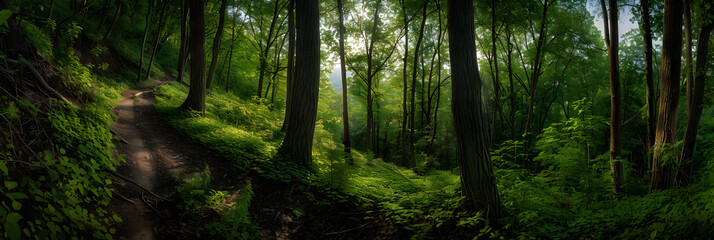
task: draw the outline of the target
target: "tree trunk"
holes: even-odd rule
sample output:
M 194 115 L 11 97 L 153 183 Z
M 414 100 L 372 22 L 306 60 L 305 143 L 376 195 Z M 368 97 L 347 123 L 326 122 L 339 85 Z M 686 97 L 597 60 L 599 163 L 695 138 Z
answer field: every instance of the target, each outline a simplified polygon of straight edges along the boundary
M 277 23 L 277 18 L 280 10 L 279 5 L 280 0 L 275 0 L 275 5 L 272 19 L 268 35 L 266 41 L 266 45 L 261 53 L 260 62 L 260 69 L 258 86 L 256 95 L 259 99 L 262 94 L 262 88 L 265 74 L 267 66 L 267 59 L 271 47 L 274 42 L 274 38 L 276 38 L 277 34 L 273 35 L 276 31 L 275 27 Z
M 650 22 L 649 8 L 647 0 L 641 0 L 642 21 L 643 23 L 642 30 L 644 37 L 644 43 L 646 86 L 647 117 L 647 144 L 646 149 L 650 149 L 654 145 L 656 121 L 655 108 L 655 99 L 653 75 L 654 77 L 652 60 L 653 56 L 652 47 L 652 40 Z M 648 161 L 647 167 L 650 168 L 650 161 Z
M 666 189 L 672 186 L 673 182 L 672 168 L 676 160 L 664 158 L 668 155 L 663 151 L 672 151 L 671 146 L 675 140 L 677 113 L 680 87 L 679 85 L 681 69 L 682 39 L 682 14 L 683 14 L 681 1 L 671 0 L 665 0 L 664 5 L 664 11 L 661 76 L 661 85 L 659 107 L 656 132 L 655 138 L 652 168 L 652 174 L 650 180 L 650 190 Z
M 686 95 L 687 109 L 691 109 L 692 96 L 694 84 L 694 79 L 692 75 L 694 70 L 692 64 L 692 36 L 691 34 L 692 30 L 691 25 L 690 4 L 690 0 L 683 0 L 684 12 L 684 18 L 685 52 L 686 50 L 685 58 L 686 60 L 684 69 L 686 78 Z M 688 120 L 691 116 L 688 110 Z
M 610 80 L 611 106 L 610 137 L 610 160 L 612 191 L 615 194 L 619 193 L 624 180 L 623 168 L 619 158 L 621 154 L 622 146 L 622 128 L 621 87 L 619 69 L 619 52 L 618 11 L 616 0 L 609 0 L 609 12 L 605 5 L 605 0 L 600 0 L 604 21 L 605 39 L 607 47 L 609 60 Z
M 340 37 L 339 39 L 341 76 L 343 104 L 343 112 L 342 116 L 343 126 L 343 138 L 344 152 L 349 154 L 351 150 L 350 137 L 349 123 L 348 104 L 347 89 L 346 74 L 345 59 L 344 46 L 344 31 L 345 33 L 343 18 L 343 7 L 342 0 L 338 0 L 338 8 L 340 25 L 339 32 Z M 349 155 L 348 156 L 349 159 L 353 159 Z
M 296 42 L 296 60 L 294 84 L 294 91 L 300 93 L 291 95 L 294 105 L 288 115 L 289 121 L 291 124 L 287 126 L 286 134 L 280 150 L 299 165 L 308 165 L 311 161 L 311 154 L 315 125 L 319 92 L 320 56 L 319 5 L 318 0 L 305 0 L 295 6 L 295 15 L 297 37 Z
M 151 25 L 151 10 L 154 3 L 154 0 L 149 0 L 147 13 L 146 16 L 146 24 L 143 36 L 142 44 L 140 52 L 139 66 L 138 71 L 138 75 L 136 80 L 137 82 L 142 80 L 141 75 L 142 77 L 143 65 L 144 53 L 146 41 L 150 25 Z
M 492 22 L 491 31 L 492 49 L 493 67 L 494 65 L 493 73 L 493 77 L 494 76 L 492 80 L 494 89 L 494 106 L 492 118 L 493 129 L 495 130 L 498 125 L 498 112 L 500 112 L 500 88 L 498 63 L 497 50 L 497 43 L 496 22 L 496 0 L 492 0 L 491 3 L 492 13 L 491 11 Z
M 183 76 L 185 72 L 186 59 L 188 58 L 188 31 L 187 21 L 188 19 L 188 1 L 190 0 L 186 0 L 181 2 L 181 21 L 180 26 L 181 30 L 179 55 L 178 60 L 177 66 L 178 74 L 177 79 L 179 82 L 183 82 Z
M 698 127 L 700 119 L 702 114 L 704 93 L 706 77 L 708 46 L 711 32 L 714 26 L 711 21 L 702 28 L 698 36 L 697 44 L 695 76 L 693 86 L 687 89 L 687 94 L 692 97 L 688 109 L 688 118 L 680 160 L 680 167 L 676 179 L 679 185 L 684 186 L 689 185 L 693 166 L 692 157 L 694 153 Z M 714 14 L 711 8 L 708 10 L 710 16 Z
M 422 40 L 423 40 L 424 28 L 427 16 L 426 13 L 428 2 L 425 2 L 423 6 L 422 15 L 422 21 L 420 27 L 420 32 L 415 46 L 412 76 L 411 102 L 410 123 L 410 162 L 411 168 L 416 168 L 415 151 L 415 144 L 416 142 L 414 134 L 415 132 L 415 102 L 416 88 L 417 68 L 419 56 L 419 50 Z
M 555 0 L 554 0 L 549 3 L 547 0 L 542 4 L 543 8 L 541 16 L 541 25 L 539 31 L 536 48 L 536 53 L 533 66 L 531 67 L 531 71 L 529 91 L 529 102 L 527 115 L 527 119 L 525 129 L 524 150 L 524 154 L 528 154 L 528 150 L 530 146 L 531 141 L 530 140 L 533 134 L 531 134 L 531 127 L 533 119 L 534 107 L 538 80 L 539 80 L 541 68 L 542 52 L 546 33 L 547 15 L 548 10 L 551 5 Z
M 151 69 L 152 68 L 154 59 L 157 52 L 160 35 L 161 31 L 163 27 L 164 18 L 166 10 L 167 9 L 169 0 L 164 0 L 164 3 L 161 11 L 159 20 L 158 25 L 156 30 L 156 34 L 152 44 L 152 52 L 149 63 L 146 75 L 147 79 L 151 78 L 150 77 Z
M 189 1 L 190 17 L 190 40 L 192 45 L 191 50 L 191 58 L 190 87 L 188 95 L 185 101 L 181 106 L 181 108 L 200 112 L 202 117 L 205 116 L 205 100 L 206 96 L 205 79 L 206 62 L 205 49 L 205 30 L 204 7 L 203 1 Z
M 406 144 L 407 118 L 408 114 L 407 109 L 407 93 L 408 89 L 407 78 L 407 73 L 409 41 L 409 30 L 408 26 L 409 24 L 409 17 L 406 10 L 406 6 L 404 2 L 402 2 L 402 5 L 404 17 L 405 43 L 404 50 L 403 67 L 402 71 L 403 79 L 403 99 L 402 108 L 403 112 L 402 119 L 402 127 L 400 137 L 400 145 L 402 156 L 403 157 L 407 156 Z
M 292 97 L 294 73 L 294 62 L 295 40 L 295 34 L 294 19 L 293 15 L 294 11 L 294 0 L 289 0 L 288 11 L 288 53 L 286 79 L 286 101 L 285 116 L 281 130 L 285 131 L 288 124 L 289 124 L 287 116 L 288 113 L 292 107 Z
M 379 12 L 381 5 L 381 0 L 378 0 L 376 3 L 375 11 L 373 19 L 373 24 L 372 31 L 369 42 L 367 48 L 367 74 L 366 78 L 367 92 L 366 96 L 367 104 L 366 109 L 367 113 L 366 134 L 366 151 L 369 152 L 373 151 L 374 148 L 373 143 L 374 131 L 373 127 L 374 123 L 373 102 L 372 94 L 373 76 L 372 60 L 375 40 L 376 40 L 378 21 L 379 23 Z
M 212 57 L 209 69 L 207 76 L 206 85 L 207 90 L 211 91 L 212 87 L 212 83 L 214 78 L 217 65 L 218 57 L 220 53 L 220 44 L 224 27 L 225 20 L 225 16 L 227 4 L 227 0 L 222 0 L 221 5 L 219 9 L 220 12 L 219 17 L 219 21 L 215 36 L 213 40 L 212 51 Z
M 468 1 L 448 0 L 448 24 L 452 85 L 452 110 L 456 135 L 457 151 L 457 157 L 459 161 L 462 191 L 475 211 L 485 210 L 489 218 L 495 220 L 502 215 L 499 196 L 493 173 L 493 168 L 490 160 L 487 137 L 488 131 L 483 112 L 481 96 L 481 80 L 478 73 L 475 44 L 473 2 Z
M 511 36 L 509 26 L 506 26 L 507 32 L 507 66 L 509 81 L 510 106 L 509 116 L 511 127 L 511 140 L 516 140 L 515 117 L 516 108 L 515 99 L 516 98 L 514 90 L 513 74 L 512 65 L 512 54 L 513 46 L 511 42 Z
M 102 41 L 106 42 L 108 38 L 113 30 L 120 15 L 122 4 L 123 3 L 119 0 L 117 0 L 117 4 L 115 12 L 113 18 L 112 22 L 106 32 L 102 39 Z
M 442 26 L 441 5 L 441 1 L 436 1 L 437 6 L 439 35 L 437 41 L 437 85 L 435 90 L 437 95 L 436 97 L 435 104 L 433 119 L 433 125 L 432 133 L 429 144 L 427 148 L 427 154 L 431 154 L 431 150 L 435 140 L 438 126 L 438 114 L 440 102 L 441 90 L 441 84 L 442 86 L 441 77 L 441 43 L 443 35 Z

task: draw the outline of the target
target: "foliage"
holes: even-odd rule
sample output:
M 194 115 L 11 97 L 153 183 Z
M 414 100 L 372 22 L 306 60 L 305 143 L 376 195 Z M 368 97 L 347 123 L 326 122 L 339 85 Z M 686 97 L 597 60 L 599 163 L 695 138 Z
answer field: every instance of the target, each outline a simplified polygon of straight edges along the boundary
M 253 195 L 252 186 L 249 182 L 243 189 L 240 199 L 236 202 L 233 202 L 227 205 L 222 216 L 223 217 L 222 221 L 211 223 L 205 227 L 209 230 L 209 234 L 213 237 L 218 237 L 231 240 L 236 239 L 252 239 L 256 238 L 258 233 L 252 224 L 249 215 L 249 210 L 250 202 Z
M 179 200 L 178 209 L 195 214 L 202 214 L 206 211 L 211 210 L 216 211 L 220 210 L 220 204 L 228 195 L 228 193 L 224 191 L 218 191 L 211 189 L 211 173 L 207 165 L 203 172 L 194 174 L 192 177 L 182 180 L 175 193 Z

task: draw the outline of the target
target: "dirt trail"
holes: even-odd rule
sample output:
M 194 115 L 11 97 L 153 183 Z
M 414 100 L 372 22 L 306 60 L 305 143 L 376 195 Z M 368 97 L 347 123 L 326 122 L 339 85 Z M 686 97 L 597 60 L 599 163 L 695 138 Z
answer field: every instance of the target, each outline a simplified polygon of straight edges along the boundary
M 261 238 L 268 239 L 387 239 L 400 238 L 398 234 L 383 221 L 384 217 L 356 210 L 356 206 L 349 202 L 320 205 L 318 199 L 328 199 L 319 193 L 314 194 L 304 191 L 294 191 L 297 185 L 281 183 L 244 173 L 238 173 L 230 169 L 228 161 L 206 147 L 190 141 L 162 120 L 154 108 L 155 97 L 152 93 L 154 86 L 142 89 L 128 90 L 123 93 L 124 99 L 119 102 L 115 110 L 118 119 L 112 126 L 113 131 L 126 141 L 116 141 L 116 154 L 125 156 L 126 163 L 117 168 L 118 176 L 113 179 L 112 190 L 116 195 L 109 203 L 110 212 L 118 214 L 124 221 L 117 226 L 117 239 L 196 239 L 196 234 L 205 231 L 204 225 L 221 219 L 215 212 L 197 218 L 176 209 L 176 203 L 169 200 L 161 200 L 146 191 L 151 191 L 161 196 L 170 196 L 175 190 L 176 183 L 170 179 L 170 174 L 177 173 L 183 178 L 202 171 L 207 164 L 210 168 L 213 187 L 230 192 L 234 196 L 252 176 L 254 196 L 250 209 L 252 220 L 260 234 Z M 296 214 L 295 209 L 305 209 L 303 214 Z M 368 215 L 372 215 L 371 220 L 367 220 Z M 164 83 L 157 81 L 155 86 Z
M 128 90 L 123 93 L 124 99 L 119 102 L 115 110 L 118 119 L 112 126 L 113 131 L 127 142 L 117 142 L 117 155 L 124 155 L 126 163 L 116 169 L 118 174 L 137 183 L 136 184 L 119 177 L 115 178 L 112 186 L 116 196 L 109 204 L 109 209 L 123 218 L 123 223 L 118 226 L 118 239 L 161 239 L 167 237 L 157 234 L 166 222 L 171 214 L 161 213 L 161 208 L 157 206 L 158 198 L 136 185 L 137 184 L 161 196 L 168 196 L 174 191 L 174 183 L 168 178 L 172 173 L 177 172 L 183 177 L 201 171 L 205 165 L 211 162 L 211 166 L 220 165 L 220 161 L 213 152 L 202 146 L 185 141 L 186 137 L 181 135 L 161 120 L 153 105 L 155 101 L 151 88 Z

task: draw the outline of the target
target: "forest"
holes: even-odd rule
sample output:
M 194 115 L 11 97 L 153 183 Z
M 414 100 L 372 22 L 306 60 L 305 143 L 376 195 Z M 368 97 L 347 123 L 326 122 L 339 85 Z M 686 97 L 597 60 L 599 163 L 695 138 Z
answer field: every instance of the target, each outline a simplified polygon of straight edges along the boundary
M 714 49 L 711 42 L 714 25 L 714 2 L 705 0 L 101 0 L 0 0 L 0 239 L 626 239 L 714 239 Z

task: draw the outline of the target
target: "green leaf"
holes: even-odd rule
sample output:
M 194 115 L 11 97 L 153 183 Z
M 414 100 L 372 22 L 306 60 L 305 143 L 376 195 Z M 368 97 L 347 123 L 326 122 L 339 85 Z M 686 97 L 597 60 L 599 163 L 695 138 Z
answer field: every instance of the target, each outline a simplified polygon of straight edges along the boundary
M 13 181 L 5 181 L 5 187 L 9 190 L 11 190 L 18 186 L 18 183 Z
M 21 192 L 12 192 L 14 193 L 10 193 L 6 194 L 7 197 L 14 200 L 17 199 L 28 199 L 29 197 L 25 194 Z
M 22 204 L 20 202 L 14 201 L 13 200 L 12 205 L 13 210 L 19 211 L 22 207 Z
M 8 175 L 8 168 L 4 161 L 0 161 L 0 170 L 6 175 Z
M 7 21 L 12 14 L 12 12 L 8 9 L 3 9 L 5 10 L 0 10 L 0 25 L 4 25 L 7 26 Z

